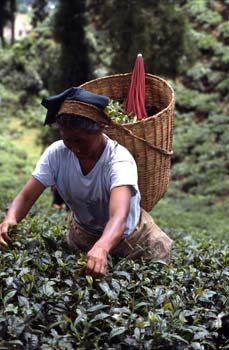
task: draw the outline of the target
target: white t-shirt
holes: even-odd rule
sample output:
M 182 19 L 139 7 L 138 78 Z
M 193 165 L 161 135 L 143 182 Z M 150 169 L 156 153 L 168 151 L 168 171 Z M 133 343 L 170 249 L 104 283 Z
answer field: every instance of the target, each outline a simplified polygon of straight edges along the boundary
M 62 140 L 56 141 L 47 148 L 41 157 L 32 175 L 46 187 L 55 185 L 58 191 L 70 209 L 73 211 L 75 220 L 87 231 L 94 234 L 101 235 L 109 218 L 109 203 L 110 193 L 113 188 L 123 185 L 132 185 L 132 190 L 131 203 L 125 231 L 124 232 L 124 237 L 129 235 L 134 229 L 139 221 L 140 213 L 140 193 L 138 187 L 137 167 L 134 159 L 128 150 L 114 141 L 108 138 L 106 146 L 101 156 L 93 168 L 87 175 L 83 175 L 78 158 L 65 146 Z

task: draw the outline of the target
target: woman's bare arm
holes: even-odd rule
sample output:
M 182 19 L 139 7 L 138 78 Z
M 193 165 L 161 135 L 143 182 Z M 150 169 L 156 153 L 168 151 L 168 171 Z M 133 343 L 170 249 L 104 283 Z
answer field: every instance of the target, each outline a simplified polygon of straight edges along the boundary
M 87 255 L 87 273 L 95 277 L 103 276 L 106 272 L 107 260 L 107 256 L 110 251 L 115 247 L 116 247 L 122 238 L 126 225 L 126 221 L 128 216 L 130 207 L 131 191 L 131 186 L 121 186 L 113 189 L 111 192 L 109 208 L 109 219 L 107 223 L 103 233 L 101 237 L 94 245 Z

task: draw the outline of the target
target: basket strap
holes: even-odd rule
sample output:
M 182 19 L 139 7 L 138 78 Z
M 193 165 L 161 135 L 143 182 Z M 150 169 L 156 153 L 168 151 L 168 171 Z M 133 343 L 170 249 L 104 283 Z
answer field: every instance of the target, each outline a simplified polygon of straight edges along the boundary
M 173 154 L 173 150 L 169 151 L 159 147 L 152 144 L 146 140 L 136 135 L 130 130 L 125 127 L 124 126 L 117 123 L 114 123 L 113 120 L 110 124 L 117 129 L 124 131 L 133 137 L 139 140 L 140 141 L 144 142 L 148 146 L 153 149 L 165 155 L 170 156 Z

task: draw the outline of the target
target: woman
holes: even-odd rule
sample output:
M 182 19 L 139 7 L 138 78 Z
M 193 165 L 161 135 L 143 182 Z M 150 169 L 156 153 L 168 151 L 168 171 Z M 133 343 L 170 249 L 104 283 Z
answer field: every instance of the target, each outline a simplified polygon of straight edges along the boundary
M 172 243 L 171 239 L 156 225 L 150 215 L 140 208 L 140 195 L 138 187 L 137 170 L 135 161 L 127 149 L 107 137 L 103 132 L 102 126 L 110 122 L 103 110 L 108 103 L 108 97 L 91 93 L 79 88 L 71 88 L 58 95 L 47 98 L 41 103 L 48 109 L 45 124 L 57 124 L 62 140 L 57 141 L 48 147 L 41 157 L 31 178 L 13 201 L 3 222 L 0 226 L 0 244 L 6 246 L 10 240 L 8 233 L 9 226 L 18 224 L 25 216 L 46 187 L 55 186 L 63 199 L 72 212 L 69 218 L 69 231 L 67 235 L 67 242 L 73 250 L 82 250 L 87 252 L 87 266 L 86 273 L 96 277 L 100 277 L 106 275 L 108 254 L 131 258 L 150 258 L 168 261 Z

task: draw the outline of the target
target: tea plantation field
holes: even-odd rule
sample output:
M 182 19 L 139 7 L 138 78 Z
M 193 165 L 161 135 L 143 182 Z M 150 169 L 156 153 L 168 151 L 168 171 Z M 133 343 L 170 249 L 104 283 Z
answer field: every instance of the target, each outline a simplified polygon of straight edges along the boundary
M 65 241 L 67 211 L 51 209 L 51 194 L 47 189 L 25 219 L 9 233 L 14 239 L 8 249 L 0 248 L 0 350 L 89 350 L 94 349 L 125 350 L 229 350 L 229 257 L 228 241 L 229 233 L 229 164 L 228 81 L 229 51 L 228 0 L 210 1 L 191 0 L 184 2 L 182 10 L 186 12 L 192 25 L 191 33 L 198 58 L 189 69 L 181 68 L 180 75 L 170 82 L 176 93 L 175 123 L 171 179 L 167 193 L 153 209 L 151 213 L 157 223 L 174 241 L 171 261 L 168 265 L 160 261 L 134 261 L 109 257 L 109 268 L 107 276 L 101 280 L 94 280 L 84 273 L 86 258 L 84 254 L 77 255 L 70 252 Z M 40 104 L 41 98 L 49 92 L 42 90 L 42 83 L 38 68 L 45 62 L 39 60 L 39 45 L 46 42 L 44 36 L 34 41 L 33 34 L 8 50 L 0 51 L 0 196 L 0 220 L 2 220 L 12 199 L 29 177 L 42 151 L 41 138 L 49 136 L 49 131 L 43 128 L 44 112 Z M 48 38 L 47 46 L 51 51 L 53 42 Z
M 15 239 L 9 249 L 1 250 L 0 263 L 0 295 L 1 299 L 0 322 L 0 349 L 128 349 L 194 349 L 228 349 L 228 282 L 229 272 L 228 268 L 229 254 L 225 242 L 220 243 L 200 237 L 194 239 L 189 231 L 183 235 L 172 235 L 175 241 L 172 260 L 168 265 L 161 262 L 143 261 L 134 262 L 123 259 L 109 258 L 109 272 L 104 280 L 94 280 L 89 276 L 84 275 L 85 255 L 74 255 L 69 252 L 64 239 L 66 228 L 66 213 L 47 209 L 41 213 L 35 211 L 11 233 Z
M 150 349 L 205 350 L 229 348 L 228 329 L 229 252 L 227 244 L 226 217 L 222 212 L 212 213 L 213 221 L 209 217 L 210 208 L 200 206 L 199 197 L 183 196 L 178 192 L 180 200 L 174 200 L 174 182 L 172 181 L 168 193 L 153 210 L 152 214 L 160 224 L 173 239 L 174 243 L 171 262 L 167 265 L 159 261 L 131 261 L 120 259 L 109 258 L 109 272 L 104 280 L 95 280 L 84 274 L 85 260 L 84 254 L 74 255 L 69 251 L 64 238 L 67 229 L 66 222 L 68 213 L 64 210 L 55 210 L 50 208 L 51 199 L 49 190 L 40 198 L 27 217 L 17 227 L 12 229 L 11 234 L 14 239 L 9 249 L 0 248 L 0 349 L 34 350 L 67 349 Z M 9 203 L 30 174 L 41 151 L 36 142 L 37 128 L 27 129 L 17 124 L 15 119 L 8 123 L 9 111 L 1 118 L 4 134 L 1 138 L 1 190 L 0 215 L 2 219 Z M 213 224 L 218 221 L 218 229 Z

